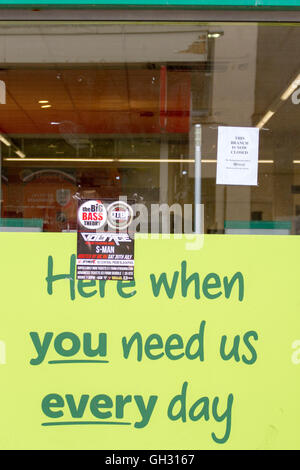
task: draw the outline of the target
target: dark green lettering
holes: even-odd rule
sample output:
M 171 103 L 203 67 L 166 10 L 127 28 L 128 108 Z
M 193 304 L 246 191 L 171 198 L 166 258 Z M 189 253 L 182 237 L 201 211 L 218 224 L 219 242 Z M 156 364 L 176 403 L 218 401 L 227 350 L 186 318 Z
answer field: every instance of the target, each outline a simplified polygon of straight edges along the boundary
M 229 282 L 228 277 L 224 277 L 224 279 L 225 297 L 228 298 L 230 297 L 233 287 L 236 281 L 238 281 L 239 290 L 239 294 L 238 295 L 239 301 L 242 301 L 244 297 L 244 280 L 243 276 L 241 272 L 237 272 L 232 278 Z
M 60 395 L 56 394 L 49 394 L 43 398 L 41 407 L 44 414 L 50 418 L 58 418 L 63 416 L 63 411 L 53 411 L 52 408 L 63 408 L 64 406 L 64 401 L 62 397 Z
M 251 365 L 255 363 L 257 359 L 257 354 L 255 349 L 251 344 L 249 340 L 252 336 L 256 342 L 258 339 L 258 335 L 256 331 L 250 331 L 246 333 L 245 334 L 243 338 L 244 342 L 248 349 L 251 353 L 251 358 L 249 359 L 244 355 L 242 355 L 242 359 L 245 364 Z
M 80 418 L 82 417 L 84 413 L 89 399 L 89 395 L 81 395 L 80 400 L 78 406 L 76 406 L 75 401 L 73 395 L 69 394 L 68 393 L 65 397 L 72 417 L 75 418 Z
M 89 333 L 84 333 L 83 338 L 83 350 L 85 355 L 89 357 L 94 357 L 98 355 L 101 356 L 106 356 L 107 352 L 107 335 L 104 333 L 100 333 L 98 336 L 98 344 L 97 346 L 94 350 L 91 345 L 92 341 L 92 335 Z
M 188 286 L 189 288 L 190 283 L 194 282 L 194 295 L 196 299 L 200 299 L 200 282 L 199 275 L 198 273 L 194 273 L 187 278 L 186 277 L 186 272 L 187 264 L 184 260 L 181 264 L 181 284 L 182 296 L 185 297 L 187 296 Z
M 177 334 L 172 334 L 167 338 L 165 346 L 165 352 L 167 356 L 170 360 L 177 360 L 183 357 L 184 356 L 184 352 L 175 355 L 170 351 L 174 350 L 178 350 L 183 348 L 183 341 L 181 336 Z
M 126 360 L 129 356 L 129 354 L 133 345 L 134 341 L 136 341 L 137 345 L 137 360 L 140 361 L 142 360 L 143 348 L 142 337 L 140 333 L 136 331 L 136 333 L 132 335 L 132 336 L 127 343 L 127 341 L 126 337 L 122 337 L 123 356 Z
M 135 287 L 135 281 L 118 281 L 117 284 L 117 289 L 118 293 L 121 297 L 126 299 L 129 298 L 133 297 L 136 293 L 136 290 L 126 293 L 125 294 L 124 289 L 132 287 Z
M 202 288 L 204 296 L 209 299 L 215 299 L 221 296 L 222 292 L 220 291 L 213 294 L 209 292 L 209 291 L 213 289 L 217 289 L 221 287 L 221 281 L 219 276 L 215 273 L 211 273 L 205 276 L 203 283 Z
M 174 297 L 175 291 L 177 284 L 179 275 L 179 271 L 175 271 L 173 277 L 172 282 L 170 287 L 167 280 L 167 278 L 166 273 L 162 273 L 159 277 L 157 282 L 154 274 L 151 274 L 150 277 L 152 286 L 152 290 L 155 297 L 159 297 L 162 284 L 165 290 L 167 295 L 170 299 Z
M 99 410 L 104 408 L 106 408 L 105 409 L 113 407 L 113 403 L 111 398 L 107 395 L 103 394 L 98 394 L 100 395 L 97 395 L 91 400 L 90 407 L 92 413 L 96 418 L 103 419 L 111 418 L 112 414 L 110 411 L 103 412 Z
M 74 355 L 79 352 L 80 348 L 80 341 L 78 337 L 74 333 L 68 332 L 63 332 L 56 337 L 54 341 L 54 347 L 57 353 L 62 356 L 69 357 Z M 70 348 L 71 349 L 65 349 L 63 346 L 63 342 L 66 340 L 70 340 L 72 344 Z
M 152 334 L 146 339 L 145 346 L 145 353 L 148 358 L 152 360 L 156 360 L 160 358 L 165 354 L 162 352 L 156 355 L 154 355 L 150 352 L 151 350 L 160 349 L 163 347 L 163 342 L 161 336 L 157 334 Z
M 225 411 L 223 414 L 219 415 L 217 409 L 219 401 L 219 399 L 217 396 L 213 401 L 212 408 L 212 412 L 213 416 L 216 421 L 221 422 L 226 419 L 226 428 L 225 433 L 223 438 L 217 438 L 216 433 L 212 433 L 212 437 L 215 442 L 219 444 L 224 444 L 228 439 L 230 435 L 231 429 L 232 417 L 232 413 L 233 395 L 229 394 L 227 402 L 227 406 Z
M 77 286 L 79 294 L 83 297 L 88 298 L 94 296 L 97 292 L 98 291 L 94 290 L 91 292 L 85 292 L 85 289 L 89 287 L 95 287 L 96 283 L 96 281 L 94 280 L 78 280 Z
M 53 282 L 60 280 L 68 279 L 70 284 L 70 296 L 71 300 L 75 300 L 75 284 L 76 262 L 76 257 L 74 253 L 70 258 L 70 269 L 69 273 L 63 274 L 53 275 L 53 260 L 52 256 L 48 256 L 48 273 L 46 278 L 47 286 L 47 291 L 49 295 L 53 295 Z
M 38 355 L 35 359 L 31 359 L 30 362 L 31 365 L 39 365 L 44 359 L 48 350 L 53 336 L 53 332 L 48 332 L 44 335 L 44 339 L 42 344 L 39 337 L 39 334 L 36 332 L 30 332 L 30 336 L 31 338 Z

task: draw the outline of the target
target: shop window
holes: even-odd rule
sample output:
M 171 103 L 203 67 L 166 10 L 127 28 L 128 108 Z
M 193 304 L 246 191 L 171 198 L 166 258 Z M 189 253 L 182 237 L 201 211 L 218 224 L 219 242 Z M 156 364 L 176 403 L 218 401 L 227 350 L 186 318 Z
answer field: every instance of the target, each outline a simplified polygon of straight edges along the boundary
M 36 22 L 0 23 L 0 133 L 1 155 L 1 230 L 62 232 L 76 230 L 76 195 L 88 198 L 114 198 L 125 196 L 149 207 L 154 204 L 178 204 L 183 210 L 186 205 L 202 204 L 204 208 L 204 233 L 269 233 L 300 234 L 300 158 L 299 129 L 300 95 L 297 78 L 300 73 L 297 57 L 300 34 L 300 26 L 293 24 L 225 23 L 219 24 L 183 23 L 123 24 Z M 259 141 L 258 186 L 216 185 L 216 164 L 219 126 L 259 127 Z M 195 126 L 201 124 L 201 176 L 200 193 L 195 190 Z M 170 224 L 171 232 L 176 225 L 174 217 Z M 191 228 L 196 228 L 192 210 Z

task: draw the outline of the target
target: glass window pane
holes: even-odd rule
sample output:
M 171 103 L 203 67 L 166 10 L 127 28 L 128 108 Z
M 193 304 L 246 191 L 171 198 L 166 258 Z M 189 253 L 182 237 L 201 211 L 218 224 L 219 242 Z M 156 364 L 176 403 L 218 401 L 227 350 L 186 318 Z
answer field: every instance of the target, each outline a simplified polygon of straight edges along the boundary
M 298 90 L 300 69 L 296 51 L 300 40 L 300 27 L 294 24 L 228 23 L 224 24 L 172 23 L 117 23 L 25 22 L 20 25 L 13 22 L 0 22 L 0 132 L 2 168 L 1 181 L 1 230 L 76 231 L 76 194 L 86 198 L 126 196 L 149 207 L 154 204 L 177 204 L 183 209 L 191 207 L 189 228 L 196 228 L 193 214 L 195 201 L 204 205 L 204 233 L 300 233 L 300 172 L 299 127 L 300 94 Z M 260 127 L 258 186 L 216 185 L 216 166 L 219 126 Z M 195 189 L 195 126 L 201 124 L 201 165 L 200 198 Z M 174 215 L 170 227 L 174 231 Z

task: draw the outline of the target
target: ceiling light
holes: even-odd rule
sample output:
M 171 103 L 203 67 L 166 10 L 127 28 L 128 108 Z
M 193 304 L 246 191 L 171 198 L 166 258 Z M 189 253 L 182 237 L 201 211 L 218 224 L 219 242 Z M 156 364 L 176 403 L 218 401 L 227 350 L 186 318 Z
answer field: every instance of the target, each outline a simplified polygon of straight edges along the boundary
M 272 117 L 275 113 L 274 111 L 269 110 L 265 115 L 258 123 L 256 126 L 257 128 L 261 129 Z
M 31 162 L 70 162 L 74 163 L 79 162 L 96 162 L 94 163 L 103 162 L 112 162 L 115 160 L 113 159 L 106 158 L 101 159 L 101 158 L 97 159 L 87 158 L 26 158 L 26 161 Z M 14 158 L 6 158 L 3 160 L 8 161 L 16 162 L 21 160 Z M 22 158 L 23 158 L 27 155 L 24 155 L 24 153 Z M 15 153 L 19 154 L 16 150 Z
M 39 103 L 42 104 L 49 103 L 49 101 L 47 100 L 40 100 Z
M 279 111 L 279 110 L 283 104 L 294 92 L 300 85 L 300 73 L 298 73 L 298 74 L 290 83 L 286 90 L 284 91 L 276 97 L 269 107 L 269 109 L 261 119 L 256 125 L 256 128 L 262 129 L 267 122 L 273 117 L 275 113 Z
M 91 163 L 104 162 L 127 163 L 188 163 L 195 163 L 195 159 L 154 159 L 148 158 L 140 159 L 136 158 L 132 159 L 126 159 L 104 158 L 69 158 L 65 157 L 59 158 L 53 158 L 49 157 L 45 158 L 28 158 L 27 156 L 26 161 L 31 162 L 83 162 Z M 205 163 L 215 163 L 218 161 L 211 159 L 205 160 L 205 159 L 200 162 Z M 13 158 L 5 158 L 4 161 L 19 161 L 19 159 Z
M 221 32 L 211 32 L 213 33 L 208 33 L 207 37 L 210 38 L 218 38 L 222 36 L 224 34 Z
M 11 146 L 11 142 L 4 136 L 1 134 L 0 135 L 0 141 L 2 142 L 9 147 Z
M 13 151 L 19 156 L 19 157 L 24 158 L 27 156 L 20 150 L 18 149 Z M 19 159 L 15 159 L 13 160 L 17 160 Z
M 49 104 L 45 104 L 47 105 L 42 105 L 41 108 L 48 108 L 52 106 Z
M 186 160 L 178 159 L 125 159 L 103 158 L 68 158 L 64 157 L 60 158 L 26 158 L 26 161 L 31 162 L 59 162 L 82 163 L 95 163 L 104 162 L 127 163 L 195 163 L 195 159 L 184 159 Z M 200 163 L 217 163 L 217 159 L 202 159 Z M 258 164 L 273 164 L 275 160 L 258 160 Z M 15 153 L 21 157 L 21 158 L 25 158 L 27 156 L 20 150 L 15 150 Z M 4 158 L 5 161 L 15 162 L 20 161 L 20 158 Z M 300 160 L 294 160 L 293 163 L 296 164 L 300 164 Z M 181 174 L 188 174 L 184 169 Z M 116 178 L 118 180 L 121 178 L 117 175 Z
M 296 78 L 289 86 L 283 94 L 282 94 L 280 99 L 283 101 L 287 100 L 292 94 L 300 85 L 300 73 Z
M 123 158 L 116 161 L 123 163 L 194 163 L 195 160 L 193 159 L 158 159 L 144 158 L 138 159 L 140 158 L 129 159 Z

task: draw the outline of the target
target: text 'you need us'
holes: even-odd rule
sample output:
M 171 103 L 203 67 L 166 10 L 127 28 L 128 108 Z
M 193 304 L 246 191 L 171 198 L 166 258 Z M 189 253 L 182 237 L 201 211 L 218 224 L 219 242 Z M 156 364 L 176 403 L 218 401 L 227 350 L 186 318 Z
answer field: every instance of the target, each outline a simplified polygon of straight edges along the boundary
M 134 393 L 130 394 L 117 390 L 113 393 L 105 391 L 105 370 L 101 369 L 101 382 L 103 389 L 96 393 L 89 393 L 82 382 L 82 393 L 71 393 L 69 389 L 64 393 L 52 391 L 41 398 L 41 409 L 45 419 L 41 426 L 60 426 L 106 424 L 118 426 L 132 426 L 137 430 L 142 430 L 152 425 L 154 416 L 169 420 L 174 426 L 194 422 L 204 423 L 209 421 L 213 428 L 211 439 L 218 444 L 225 444 L 232 434 L 234 404 L 236 400 L 233 393 L 222 392 L 220 396 L 199 396 L 198 391 L 201 386 L 201 370 L 197 369 L 193 375 L 193 379 L 181 380 L 176 390 L 171 390 L 162 383 L 162 375 L 156 376 L 151 367 L 151 392 L 157 385 L 163 395 L 161 401 L 159 393 L 141 394 L 138 390 Z M 149 332 L 133 331 L 129 334 L 123 335 L 118 330 L 116 312 L 111 316 L 114 323 L 113 332 L 97 331 L 86 331 L 79 333 L 75 331 L 29 331 L 32 353 L 30 361 L 31 366 L 38 366 L 60 364 L 64 374 L 68 375 L 67 364 L 106 363 L 108 367 L 114 367 L 111 358 L 110 346 L 118 344 L 125 367 L 129 362 L 131 373 L 135 363 L 138 367 L 134 373 L 144 375 L 140 365 L 150 361 L 163 362 L 168 369 L 168 361 L 176 362 L 182 366 L 185 361 L 192 361 L 196 364 L 203 363 L 207 360 L 205 347 L 207 334 L 210 329 L 207 321 L 199 320 L 195 326 L 191 325 L 190 334 L 183 334 L 179 331 L 168 335 L 162 334 L 158 331 Z M 201 276 L 197 273 L 189 273 L 187 262 L 182 261 L 178 270 L 168 275 L 166 273 L 152 274 L 143 283 L 150 282 L 152 296 L 176 301 L 177 296 L 213 300 L 223 297 L 226 301 L 232 301 L 238 304 L 244 300 L 245 282 L 242 272 L 237 272 L 230 276 L 221 276 L 213 272 Z M 77 298 L 107 297 L 111 298 L 112 292 L 127 302 L 138 294 L 138 287 L 135 282 L 83 280 L 75 280 L 76 258 L 73 254 L 70 258 L 69 271 L 64 273 L 56 272 L 53 258 L 49 255 L 46 280 L 48 295 L 55 295 L 57 284 L 63 285 L 69 298 L 73 301 Z M 244 367 L 252 366 L 258 360 L 256 347 L 259 338 L 256 331 L 250 330 L 234 334 L 229 331 L 216 335 L 217 355 L 220 361 Z M 93 369 L 92 373 L 96 380 L 98 376 Z M 153 433 L 157 432 L 153 423 Z

